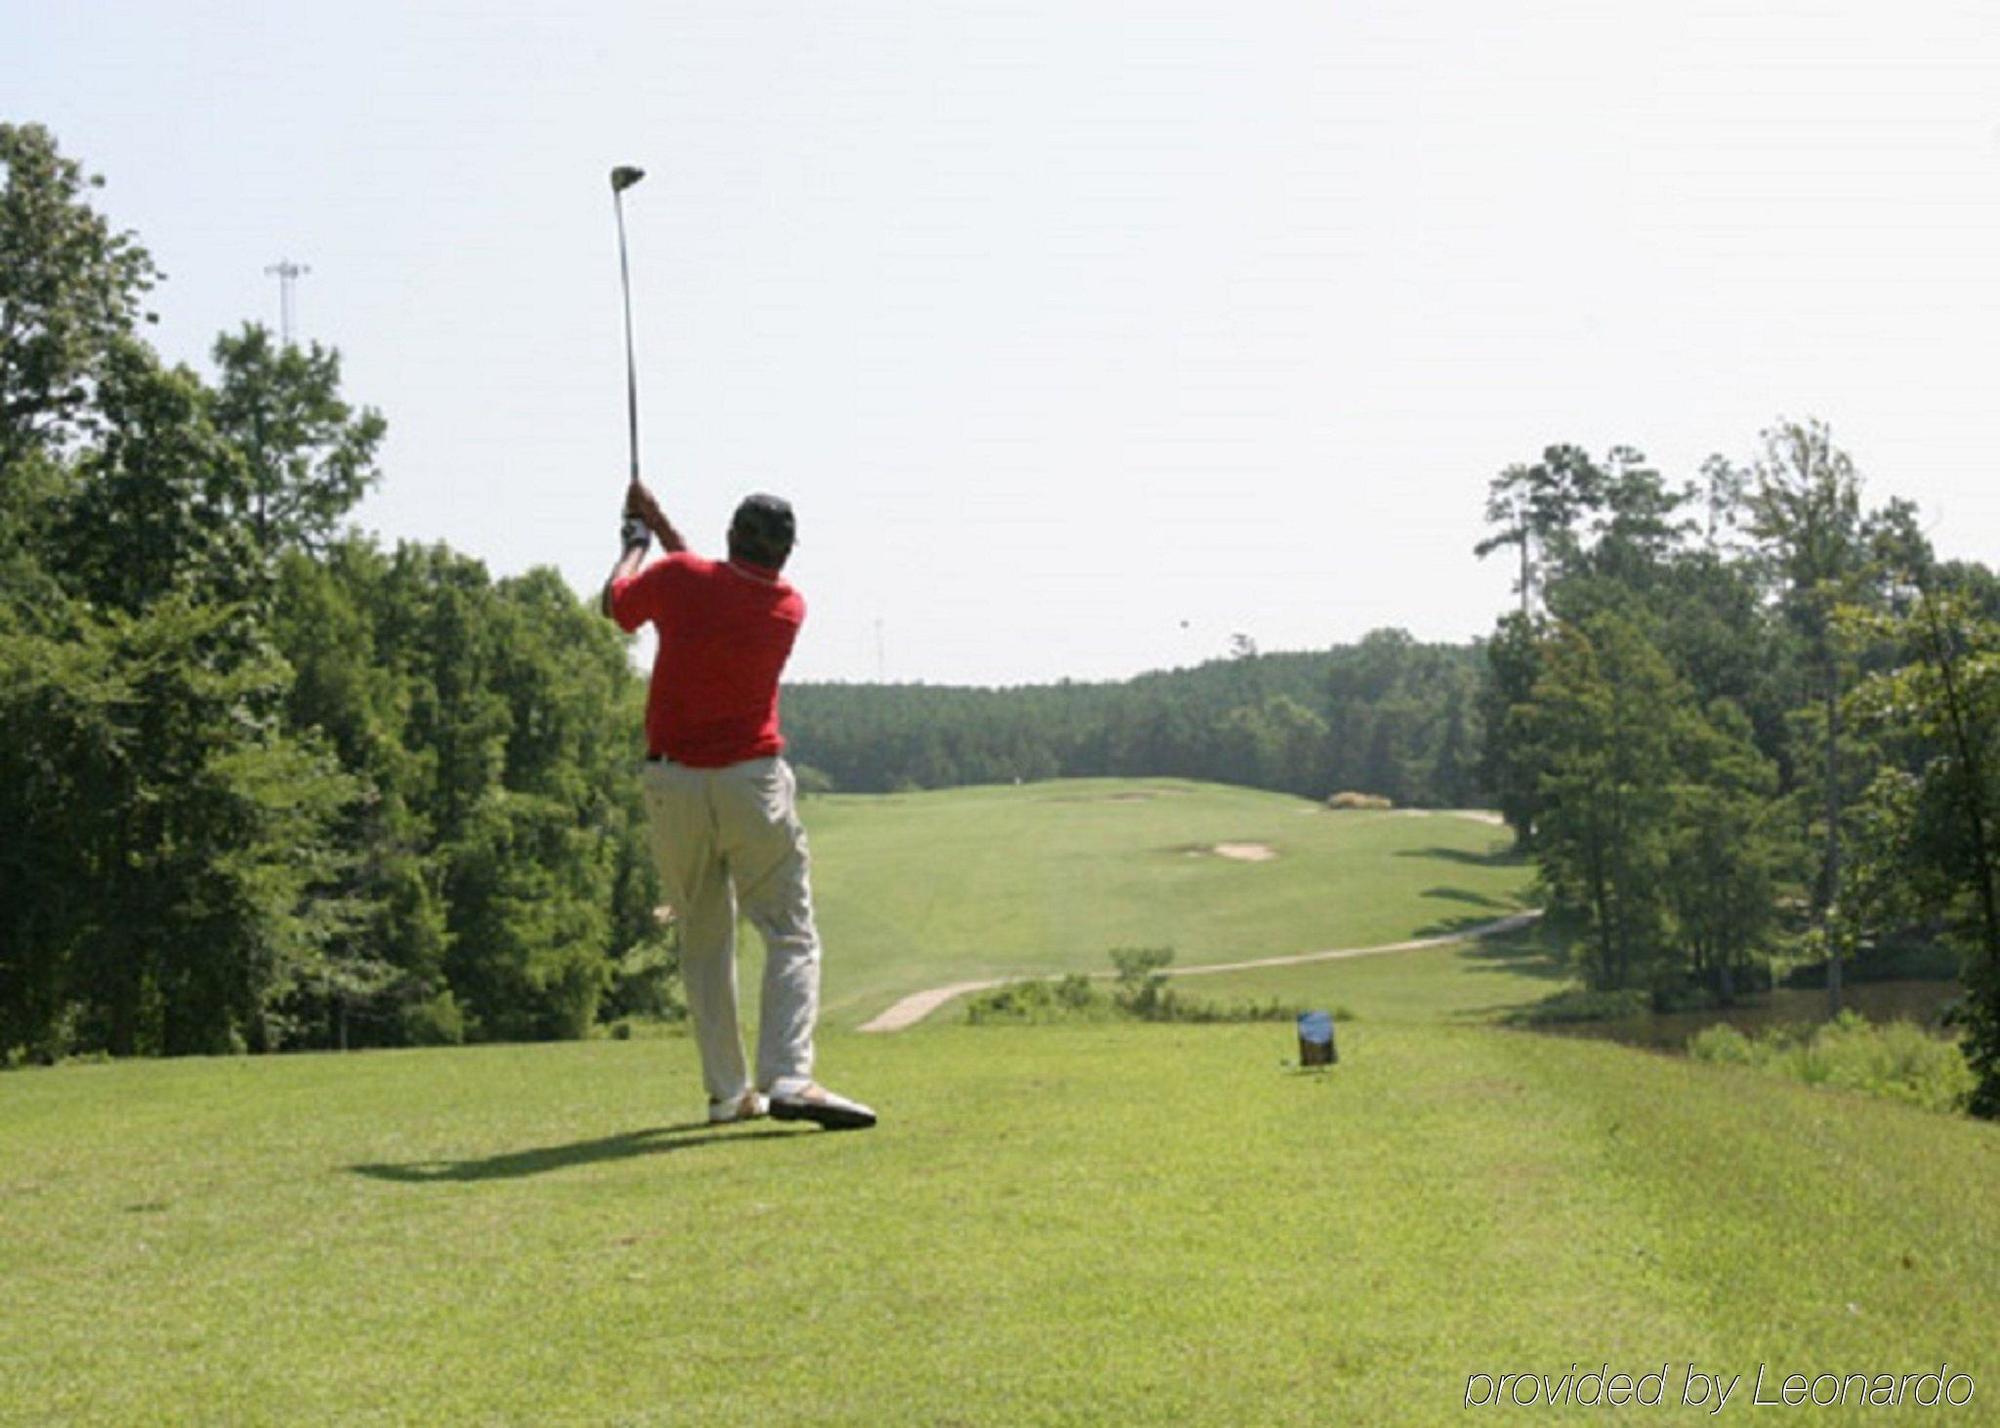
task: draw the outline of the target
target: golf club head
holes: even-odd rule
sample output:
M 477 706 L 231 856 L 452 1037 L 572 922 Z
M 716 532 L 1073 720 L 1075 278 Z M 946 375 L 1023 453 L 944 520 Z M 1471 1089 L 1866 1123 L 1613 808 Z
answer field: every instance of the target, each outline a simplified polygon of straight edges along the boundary
M 610 174 L 611 187 L 614 193 L 619 193 L 640 181 L 645 175 L 645 171 L 637 167 L 621 165 L 613 168 Z

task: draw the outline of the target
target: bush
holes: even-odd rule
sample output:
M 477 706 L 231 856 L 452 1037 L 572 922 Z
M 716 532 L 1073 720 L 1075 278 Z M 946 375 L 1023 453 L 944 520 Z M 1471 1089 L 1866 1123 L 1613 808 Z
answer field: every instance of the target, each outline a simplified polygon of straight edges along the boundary
M 466 1025 L 463 1012 L 450 989 L 426 1000 L 406 1004 L 402 1011 L 402 1027 L 405 1040 L 412 1046 L 460 1045 L 465 1041 Z
M 1325 805 L 1331 810 L 1388 810 L 1394 807 L 1393 800 L 1383 796 L 1352 791 L 1339 791 L 1329 796 Z
M 965 1019 L 971 1025 L 1006 1025 L 1105 1022 L 1119 1020 L 1202 1024 L 1293 1021 L 1305 1009 L 1274 998 L 1267 1002 L 1220 1003 L 1184 996 L 1168 987 L 1165 969 L 1175 956 L 1172 948 L 1118 948 L 1109 954 L 1116 970 L 1115 985 L 1107 992 L 1082 973 L 1070 973 L 1058 979 L 1011 982 L 975 995 L 967 1004 Z M 1353 1021 L 1352 1012 L 1338 1007 L 1332 1013 L 1336 1020 Z
M 1774 1028 L 1753 1039 L 1726 1025 L 1711 1027 L 1689 1039 L 1688 1052 L 1694 1059 L 1719 1064 L 1747 1066 L 1803 1082 L 1877 1094 L 1936 1111 L 1957 1112 L 1966 1108 L 1976 1081 L 1961 1047 L 1904 1020 L 1876 1026 L 1850 1010 L 1806 1033 L 1792 1028 Z
M 612 977 L 600 1014 L 608 1021 L 632 1018 L 664 1022 L 684 1022 L 688 1014 L 679 971 L 678 930 L 670 929 L 634 944 L 613 964 Z
M 1014 1025 L 1104 1021 L 1115 1019 L 1121 1011 L 1110 996 L 1093 985 L 1084 974 L 1070 974 L 1056 981 L 1040 980 L 1009 983 L 978 994 L 967 1005 L 965 1021 L 972 1025 L 1010 1024 Z

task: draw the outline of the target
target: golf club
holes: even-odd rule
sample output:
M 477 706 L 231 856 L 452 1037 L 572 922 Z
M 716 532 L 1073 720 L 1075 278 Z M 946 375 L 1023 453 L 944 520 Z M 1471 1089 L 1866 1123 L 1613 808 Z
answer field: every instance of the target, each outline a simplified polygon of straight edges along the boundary
M 622 192 L 644 178 L 644 169 L 621 165 L 611 169 L 610 178 L 618 229 L 621 282 L 623 294 L 628 386 L 628 416 L 631 480 L 636 483 L 639 478 L 637 423 L 636 374 L 633 340 L 629 272 L 626 239 L 622 208 Z

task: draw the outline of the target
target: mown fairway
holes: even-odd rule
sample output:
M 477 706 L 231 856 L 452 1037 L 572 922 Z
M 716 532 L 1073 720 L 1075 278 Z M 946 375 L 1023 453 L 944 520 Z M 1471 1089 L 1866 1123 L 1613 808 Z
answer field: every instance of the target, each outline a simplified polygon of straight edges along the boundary
M 1189 980 L 1191 994 L 1308 996 L 1353 1007 L 1333 1073 L 1298 1074 L 1285 1025 L 968 1028 L 951 1013 L 894 1037 L 832 1031 L 821 1051 L 826 1079 L 877 1104 L 885 1123 L 867 1134 L 703 1126 L 693 1045 L 682 1036 L 571 1045 L 80 1066 L 0 1078 L 0 1423 L 1321 1424 L 1459 1423 L 1470 1373 L 1669 1370 L 1669 1400 L 1642 1421 L 1714 1421 L 1678 1399 L 1689 1365 L 1746 1376 L 1723 1421 L 1742 1420 L 1754 1373 L 1966 1371 L 1978 1386 L 1968 1410 L 1792 1412 L 1810 1422 L 1993 1421 L 2000 1396 L 2000 1128 L 1610 1046 L 1493 1029 L 1480 1020 L 1555 984 L 1532 936 L 1492 943 Z M 1378 869 L 1412 866 L 1400 908 L 1348 884 L 1323 934 L 1269 947 L 1233 940 L 1230 903 L 1212 910 L 1217 942 L 1181 960 L 1388 940 L 1472 905 L 1426 893 L 1440 887 L 1504 902 L 1524 873 L 1487 860 L 1495 832 L 1461 820 L 1377 819 Z M 1242 825 L 1185 832 L 1180 841 L 1284 836 L 1282 817 L 1334 842 L 1340 822 L 1247 794 Z M 823 859 L 868 845 L 866 804 L 810 808 Z M 1118 820 L 1151 804 L 1099 802 L 1106 866 L 1146 863 Z M 1103 920 L 1074 944 L 1085 967 L 1118 942 L 1157 939 Z M 914 986 L 964 974 L 911 957 L 881 965 Z M 893 894 L 956 926 L 949 885 Z M 1464 857 L 1396 855 L 1459 838 Z M 1489 1407 L 1470 1413 L 1545 1422 L 1548 1412 Z M 1125 905 L 1147 913 L 1129 869 Z
M 1505 857 L 1505 831 L 1461 816 L 1352 812 L 1329 814 L 1302 800 L 1250 790 L 1167 780 L 1079 780 L 873 798 L 840 796 L 808 800 L 803 810 L 814 848 L 815 892 L 826 944 L 825 1003 L 830 1020 L 855 1025 L 906 992 L 967 978 L 1109 968 L 1108 949 L 1132 945 L 1172 946 L 1179 966 L 1386 943 L 1492 920 L 1518 909 L 1532 870 Z M 1278 855 L 1268 861 L 1244 862 L 1192 851 L 1226 843 L 1262 844 Z

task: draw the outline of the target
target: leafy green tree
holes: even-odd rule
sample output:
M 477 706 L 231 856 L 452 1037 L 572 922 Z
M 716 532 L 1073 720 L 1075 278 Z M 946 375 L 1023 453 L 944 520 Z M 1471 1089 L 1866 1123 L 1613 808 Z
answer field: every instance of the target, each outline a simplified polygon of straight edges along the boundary
M 143 297 L 160 277 L 149 256 L 130 232 L 115 232 L 86 199 L 103 181 L 60 153 L 52 134 L 42 125 L 0 122 L 0 171 L 6 182 L 0 193 L 0 472 L 12 467 L 35 450 L 56 451 L 97 426 L 93 390 L 108 354 L 144 318 Z
M 410 681 L 379 643 L 373 618 L 388 562 L 365 541 L 340 541 L 316 560 L 294 550 L 278 562 L 271 621 L 272 638 L 294 670 L 285 705 L 288 725 L 325 741 L 363 790 L 342 821 L 338 837 L 351 856 L 338 891 L 356 913 L 330 947 L 319 978 L 299 986 L 297 1014 L 302 1025 L 323 1027 L 325 1044 L 346 1047 L 355 1018 L 371 1023 L 359 1036 L 363 1041 L 461 1039 L 463 1018 L 439 1005 L 450 993 L 443 967 L 448 942 L 441 870 L 430 823 L 413 800 L 427 769 L 423 756 L 404 743 Z M 455 1022 L 458 1035 L 443 1034 Z
M 355 862 L 348 893 L 364 911 L 343 948 L 351 978 L 301 993 L 332 1026 L 350 1012 L 372 1018 L 367 1039 L 420 1041 L 581 1035 L 616 972 L 621 1011 L 674 1006 L 669 939 L 653 916 L 658 900 L 630 766 L 639 738 L 641 692 L 617 634 L 546 570 L 496 584 L 477 563 L 440 548 L 405 546 L 386 557 L 367 543 L 347 538 L 314 558 L 296 550 L 282 558 L 274 628 L 298 671 L 289 708 L 294 719 L 327 739 L 369 791 L 343 830 Z
M 1858 598 L 1867 566 L 1859 480 L 1850 457 L 1833 444 L 1830 430 L 1823 422 L 1782 422 L 1763 434 L 1763 451 L 1755 467 L 1748 530 L 1761 544 L 1781 594 L 1784 609 L 1805 650 L 1817 684 L 1820 720 L 1822 843 L 1813 904 L 1823 928 L 1840 895 L 1842 794 L 1840 703 L 1845 683 L 1841 651 L 1832 626 L 1836 609 Z M 1836 954 L 1829 962 L 1829 993 L 1838 1004 L 1841 961 Z
M 1520 846 L 1532 847 L 1544 798 L 1541 763 L 1521 713 L 1532 701 L 1547 653 L 1539 627 L 1527 617 L 1511 612 L 1501 617 L 1494 635 L 1484 647 L 1488 667 L 1480 698 L 1485 738 L 1481 749 L 1480 776 Z
M 1607 614 L 1586 627 L 1559 626 L 1548 641 L 1531 700 L 1513 716 L 1541 771 L 1541 805 L 1535 838 L 1550 914 L 1557 924 L 1578 927 L 1588 952 L 1587 973 L 1594 987 L 1621 988 L 1652 974 L 1666 947 L 1669 914 L 1662 892 L 1670 850 L 1674 722 L 1688 698 L 1664 660 L 1634 626 Z
M 1676 946 L 1689 957 L 1691 975 L 1698 984 L 1711 985 L 1725 1002 L 1733 999 L 1740 979 L 1775 930 L 1777 890 L 1794 862 L 1782 809 L 1776 800 L 1777 770 L 1755 747 L 1749 722 L 1735 706 L 1720 700 L 1699 718 L 1688 708 L 1676 721 L 1670 824 L 1663 888 L 1672 915 Z
M 380 475 L 374 461 L 387 424 L 374 409 L 355 410 L 341 397 L 339 353 L 318 344 L 280 346 L 262 325 L 246 324 L 239 333 L 218 336 L 212 352 L 220 375 L 213 401 L 213 421 L 219 433 L 242 453 L 247 477 L 232 503 L 234 513 L 249 524 L 259 549 L 267 553 L 293 548 L 324 550 L 339 522 Z
M 170 595 L 139 614 L 86 620 L 62 643 L 24 634 L 0 644 L 4 753 L 0 753 L 0 814 L 8 831 L 4 857 L 39 891 L 10 912 L 5 941 L 18 972 L 0 977 L 9 1044 L 170 1054 L 275 1046 L 285 1034 L 279 1003 L 316 964 L 344 909 L 320 894 L 337 873 L 339 854 L 327 832 L 355 789 L 327 760 L 284 736 L 273 715 L 286 672 L 281 662 L 249 648 L 233 612 Z
M 1582 551 L 1577 556 L 1582 567 L 1598 577 L 1619 581 L 1641 592 L 1654 585 L 1694 526 L 1683 514 L 1693 492 L 1668 487 L 1661 473 L 1647 464 L 1642 453 L 1629 446 L 1615 446 L 1597 468 L 1591 488 L 1593 509 L 1598 513 L 1595 535 L 1585 562 Z
M 1580 447 L 1568 443 L 1546 447 L 1538 463 L 1507 466 L 1490 484 L 1485 518 L 1497 530 L 1473 548 L 1479 559 L 1511 544 L 1517 549 L 1520 565 L 1517 589 L 1521 597 L 1521 618 L 1532 618 L 1536 608 L 1535 595 L 1571 572 L 1585 544 L 1587 520 L 1603 506 L 1611 476 Z M 1621 460 L 1627 449 L 1617 449 Z
M 52 533 L 50 567 L 61 584 L 92 607 L 134 613 L 169 595 L 205 602 L 251 599 L 264 589 L 263 567 L 229 506 L 242 479 L 241 459 L 208 420 L 206 393 L 191 370 L 162 368 L 151 349 L 132 339 L 118 339 L 104 360 L 96 394 L 99 428 L 74 465 L 76 471 Z
M 1867 801 L 1883 831 L 1864 845 L 1863 869 L 1885 885 L 1900 886 L 1911 901 L 1943 912 L 1950 935 L 1964 949 L 1969 1059 L 1980 1081 L 1972 1099 L 1975 1114 L 2000 1118 L 2000 623 L 1981 613 L 1962 594 L 1923 590 L 1910 609 L 1894 615 L 1847 616 L 1868 623 L 1872 633 L 1898 640 L 1909 657 L 1900 667 L 1871 675 L 1851 698 L 1858 716 L 1908 743 L 1912 758 L 1878 776 Z

